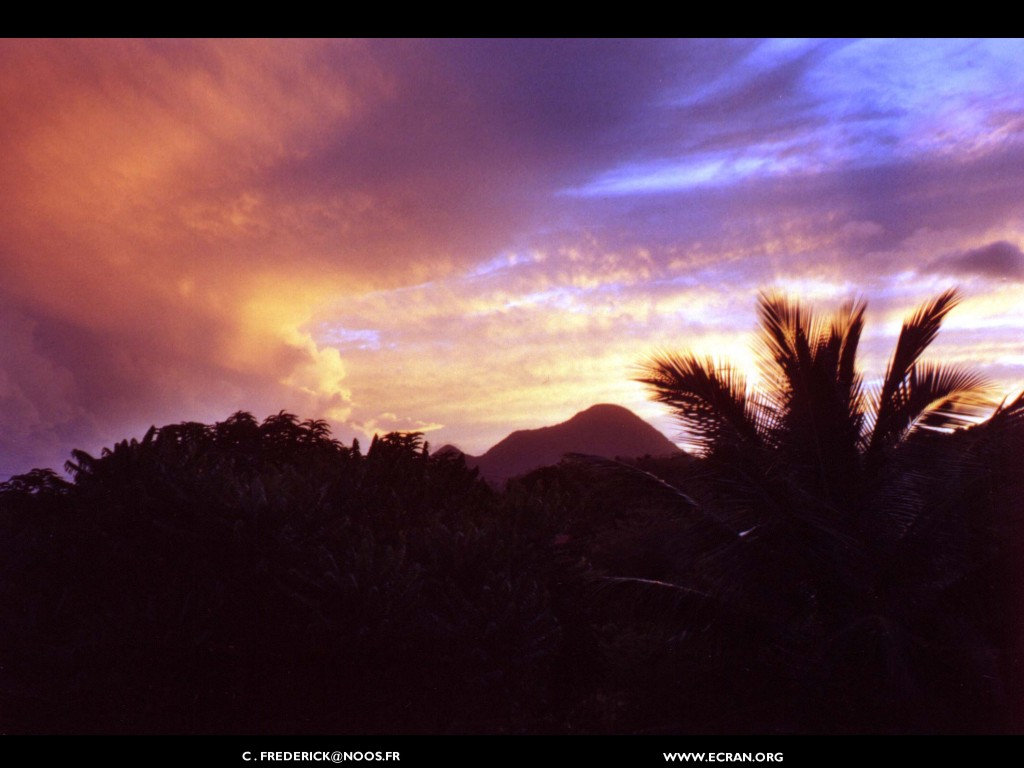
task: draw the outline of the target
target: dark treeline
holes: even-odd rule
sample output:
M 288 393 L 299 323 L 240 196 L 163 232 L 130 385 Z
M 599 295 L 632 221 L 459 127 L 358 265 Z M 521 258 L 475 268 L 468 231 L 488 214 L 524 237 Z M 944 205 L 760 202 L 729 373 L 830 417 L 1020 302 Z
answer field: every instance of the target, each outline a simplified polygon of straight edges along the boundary
M 451 452 L 432 455 L 420 434 L 394 433 L 375 439 L 366 450 L 334 441 L 326 425 L 282 413 L 260 422 L 242 411 L 217 424 L 171 424 L 92 456 L 76 451 L 67 466 L 71 481 L 39 469 L 0 485 L 0 731 L 18 733 L 522 733 L 1019 732 L 1024 724 L 1024 614 L 1022 604 L 1024 403 L 1020 398 L 973 427 L 964 420 L 979 382 L 915 362 L 955 298 L 951 293 L 909 320 L 880 394 L 866 396 L 852 365 L 864 307 L 823 325 L 778 300 L 762 300 L 762 322 L 770 332 L 765 353 L 782 371 L 769 397 L 750 397 L 733 375 L 689 356 L 652 359 L 642 377 L 682 420 L 700 454 L 622 462 L 576 457 L 492 489 Z
M 575 710 L 591 707 L 598 640 L 585 614 L 586 566 L 559 548 L 555 537 L 569 528 L 569 515 L 578 504 L 514 489 L 498 495 L 455 455 L 431 456 L 419 434 L 390 434 L 374 440 L 365 453 L 332 440 L 323 422 L 301 422 L 285 412 L 259 423 L 245 412 L 218 424 L 173 424 L 104 451 L 97 459 L 77 450 L 69 463 L 70 484 L 50 471 L 34 471 L 0 485 L 0 623 L 0 692 L 5 732 L 399 732 L 556 731 L 577 729 Z

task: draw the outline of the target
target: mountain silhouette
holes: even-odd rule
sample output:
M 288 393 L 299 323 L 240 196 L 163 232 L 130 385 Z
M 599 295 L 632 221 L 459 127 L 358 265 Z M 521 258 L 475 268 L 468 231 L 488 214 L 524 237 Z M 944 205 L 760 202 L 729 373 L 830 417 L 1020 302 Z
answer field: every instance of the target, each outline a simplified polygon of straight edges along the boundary
M 581 453 L 613 458 L 633 458 L 647 455 L 662 456 L 679 453 L 680 449 L 656 429 L 626 408 L 610 404 L 598 404 L 578 413 L 568 420 L 552 426 L 513 432 L 479 457 L 464 454 L 467 465 L 478 468 L 482 477 L 496 484 L 541 467 L 556 464 L 568 453 Z M 457 451 L 453 446 L 445 445 L 437 453 Z

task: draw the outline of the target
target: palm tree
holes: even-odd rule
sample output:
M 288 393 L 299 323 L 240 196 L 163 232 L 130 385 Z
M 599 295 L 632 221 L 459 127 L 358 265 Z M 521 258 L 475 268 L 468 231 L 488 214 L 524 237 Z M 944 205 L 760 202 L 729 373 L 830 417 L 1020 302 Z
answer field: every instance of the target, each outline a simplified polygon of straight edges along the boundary
M 682 425 L 690 446 L 707 456 L 724 452 L 731 456 L 768 452 L 776 462 L 784 454 L 786 471 L 796 473 L 806 491 L 841 507 L 863 500 L 850 497 L 850 488 L 863 487 L 863 480 L 882 471 L 882 464 L 921 430 L 946 431 L 970 425 L 990 406 L 983 378 L 952 366 L 922 363 L 920 358 L 937 334 L 942 321 L 959 300 L 957 292 L 950 289 L 920 308 L 904 324 L 882 384 L 870 392 L 856 366 L 856 356 L 864 323 L 865 303 L 861 300 L 849 303 L 825 322 L 779 294 L 761 294 L 759 305 L 761 332 L 759 344 L 765 387 L 751 392 L 742 375 L 731 368 L 692 355 L 664 354 L 645 362 L 640 380 L 652 389 L 654 398 L 670 406 Z
M 653 398 L 669 406 L 681 425 L 685 442 L 703 458 L 686 491 L 689 498 L 671 572 L 653 575 L 668 583 L 684 606 L 681 649 L 704 660 L 731 646 L 722 664 L 755 666 L 750 657 L 761 658 L 763 673 L 801 691 L 807 705 L 797 717 L 808 728 L 836 729 L 835 711 L 853 708 L 855 729 L 935 727 L 937 708 L 920 707 L 922 700 L 947 704 L 949 691 L 971 687 L 971 707 L 998 696 L 992 658 L 962 615 L 950 610 L 949 596 L 976 566 L 976 543 L 964 504 L 966 483 L 976 475 L 971 441 L 964 438 L 992 406 L 984 378 L 954 366 L 920 360 L 960 296 L 950 289 L 919 308 L 904 323 L 881 384 L 869 386 L 855 364 L 867 304 L 854 300 L 826 319 L 776 293 L 761 293 L 758 305 L 762 387 L 752 389 L 738 370 L 692 354 L 663 353 L 644 361 L 637 379 L 650 388 Z M 1019 400 L 999 414 L 1012 412 L 1017 422 L 1024 403 Z

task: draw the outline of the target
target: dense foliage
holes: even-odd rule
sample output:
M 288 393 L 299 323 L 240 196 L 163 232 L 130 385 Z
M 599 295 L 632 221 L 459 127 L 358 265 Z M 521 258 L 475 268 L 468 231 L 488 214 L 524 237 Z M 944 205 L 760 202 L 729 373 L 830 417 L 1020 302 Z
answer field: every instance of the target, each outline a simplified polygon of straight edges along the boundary
M 983 382 L 970 374 L 918 360 L 957 298 L 950 292 L 907 321 L 882 384 L 868 389 L 854 363 L 865 307 L 856 303 L 826 322 L 776 296 L 761 300 L 766 388 L 751 391 L 736 372 L 688 355 L 668 355 L 649 361 L 641 375 L 658 398 L 673 408 L 698 455 L 625 462 L 579 457 L 491 488 L 454 453 L 432 454 L 418 433 L 377 436 L 366 451 L 334 441 L 325 423 L 281 413 L 260 422 L 243 411 L 218 424 L 171 424 L 93 455 L 74 451 L 65 477 L 38 469 L 0 485 L 0 729 L 6 732 L 173 733 L 901 732 L 1020 731 L 1024 720 L 1024 618 L 1022 614 L 1024 399 L 1006 404 L 982 422 Z
M 121 442 L 98 458 L 77 451 L 68 466 L 72 484 L 43 471 L 15 478 L 3 487 L 2 638 L 0 680 L 7 730 L 75 732 L 433 732 L 554 728 L 545 720 L 568 654 L 565 585 L 572 570 L 551 554 L 552 531 L 540 521 L 521 531 L 515 514 L 457 458 L 430 455 L 418 434 L 391 434 L 374 440 L 366 454 L 332 440 L 323 422 L 299 422 L 284 412 L 259 424 L 246 412 L 214 425 L 182 424 L 151 431 L 140 441 Z
M 692 498 L 677 534 L 668 578 L 682 598 L 674 654 L 685 669 L 697 656 L 711 660 L 711 689 L 733 679 L 747 712 L 725 699 L 715 721 L 737 729 L 796 728 L 818 731 L 906 731 L 999 730 L 1017 728 L 1022 615 L 1018 598 L 1021 573 L 1012 565 L 1022 553 L 1021 479 L 1011 469 L 1020 454 L 1024 398 L 1000 409 L 985 423 L 967 430 L 991 409 L 983 379 L 956 367 L 920 361 L 958 297 L 950 290 L 919 309 L 904 323 L 887 370 L 878 385 L 867 388 L 855 362 L 866 309 L 862 301 L 848 305 L 826 320 L 777 295 L 761 296 L 761 389 L 751 389 L 736 370 L 689 355 L 665 355 L 649 360 L 640 376 L 658 399 L 671 407 L 703 460 L 701 472 L 685 486 Z M 681 697 L 693 683 L 692 678 L 676 688 Z

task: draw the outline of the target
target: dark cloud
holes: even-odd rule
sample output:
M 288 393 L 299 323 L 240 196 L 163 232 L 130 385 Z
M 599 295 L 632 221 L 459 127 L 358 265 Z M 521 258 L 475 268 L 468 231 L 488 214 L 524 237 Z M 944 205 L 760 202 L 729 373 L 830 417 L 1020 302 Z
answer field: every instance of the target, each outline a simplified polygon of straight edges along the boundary
M 434 44 L 445 61 L 445 71 L 458 83 L 484 125 L 496 130 L 495 137 L 515 154 L 544 159 L 549 166 L 567 168 L 578 174 L 580 164 L 598 166 L 608 158 L 607 152 L 619 153 L 623 140 L 636 145 L 637 133 L 648 120 L 650 108 L 663 99 L 666 90 L 687 84 L 693 85 L 714 77 L 736 61 L 737 55 L 732 46 L 698 41 L 651 40 L 528 40 L 460 41 Z
M 74 447 L 92 451 L 151 425 L 187 420 L 210 420 L 242 408 L 271 413 L 282 408 L 303 411 L 344 406 L 337 393 L 324 397 L 297 393 L 279 385 L 281 380 L 316 363 L 314 351 L 267 333 L 258 339 L 259 360 L 257 365 L 233 362 L 227 348 L 238 338 L 228 323 L 208 321 L 177 333 L 155 316 L 142 316 L 120 328 L 90 327 L 78 321 L 50 316 L 36 309 L 14 306 L 0 294 L 0 301 L 7 308 L 0 312 L 0 414 L 5 428 L 0 431 L 0 476 L 22 471 L 31 466 L 60 466 Z
M 766 61 L 757 66 L 741 67 L 699 99 L 676 108 L 671 115 L 671 123 L 675 130 L 675 145 L 688 151 L 708 152 L 741 148 L 755 142 L 776 142 L 813 134 L 814 129 L 829 120 L 829 115 L 822 113 L 820 102 L 803 88 L 807 73 L 844 44 L 835 42 L 821 42 L 811 44 L 787 57 L 774 61 Z M 667 145 L 672 137 L 667 134 L 662 138 Z M 756 45 L 745 51 L 753 55 Z
M 361 100 L 359 114 L 295 158 L 286 158 L 266 170 L 259 183 L 285 200 L 320 199 L 326 195 L 354 197 L 366 203 L 339 225 L 334 258 L 354 268 L 365 258 L 376 272 L 390 265 L 400 272 L 416 254 L 424 261 L 445 257 L 472 263 L 515 241 L 521 232 L 549 226 L 554 215 L 549 199 L 563 188 L 586 180 L 650 140 L 655 154 L 662 125 L 649 114 L 666 89 L 695 84 L 728 68 L 749 47 L 663 40 L 459 40 L 453 41 L 371 42 L 366 57 L 386 73 L 387 88 Z
M 951 254 L 937 259 L 927 266 L 926 270 L 939 273 L 968 276 L 979 276 L 992 279 L 1005 280 L 1021 280 L 1024 276 L 1024 255 L 1018 245 L 1007 241 L 996 241 L 983 246 L 960 253 Z

